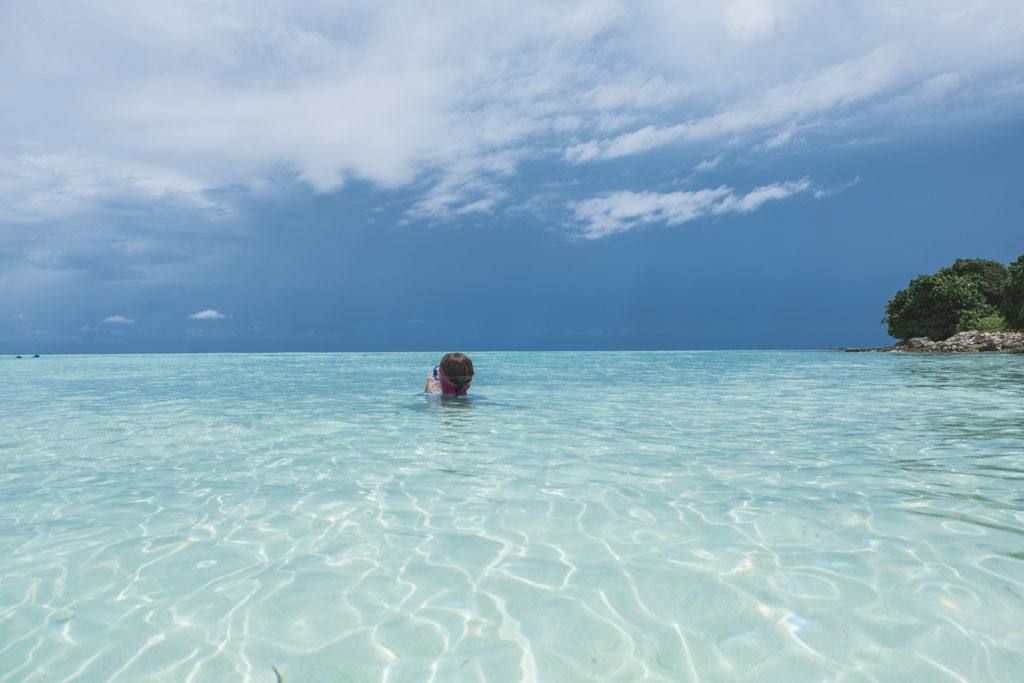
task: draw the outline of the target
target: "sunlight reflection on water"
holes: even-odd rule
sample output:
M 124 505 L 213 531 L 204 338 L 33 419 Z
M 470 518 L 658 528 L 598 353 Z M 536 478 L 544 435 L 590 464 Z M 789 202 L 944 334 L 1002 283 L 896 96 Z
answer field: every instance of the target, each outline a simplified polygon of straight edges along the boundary
M 8 680 L 274 680 L 274 667 L 288 680 L 545 680 L 832 679 L 845 672 L 884 679 L 1016 680 L 1024 653 L 1024 357 L 770 352 L 656 352 L 648 353 L 473 353 L 477 373 L 471 398 L 448 402 L 416 393 L 433 354 L 324 354 L 47 357 L 26 363 L 0 361 L 6 390 L 0 397 L 0 674 Z

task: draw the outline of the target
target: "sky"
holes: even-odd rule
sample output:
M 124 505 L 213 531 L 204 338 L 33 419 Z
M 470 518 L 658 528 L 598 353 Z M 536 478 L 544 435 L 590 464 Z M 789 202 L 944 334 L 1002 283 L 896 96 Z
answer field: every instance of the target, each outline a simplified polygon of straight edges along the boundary
M 1010 261 L 1024 252 L 1024 4 L 1016 1 L 826 2 L 739 0 L 728 2 L 217 2 L 0 2 L 0 353 L 430 350 L 817 348 L 885 343 L 884 303 L 911 278 L 966 256 Z

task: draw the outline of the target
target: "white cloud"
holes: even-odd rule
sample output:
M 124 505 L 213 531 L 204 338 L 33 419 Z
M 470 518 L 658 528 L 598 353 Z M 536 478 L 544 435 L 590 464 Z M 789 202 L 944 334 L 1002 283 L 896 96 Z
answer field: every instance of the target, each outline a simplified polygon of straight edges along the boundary
M 726 197 L 718 204 L 712 208 L 712 213 L 719 214 L 732 212 L 747 213 L 756 210 L 767 201 L 783 199 L 805 191 L 811 188 L 811 183 L 807 178 L 796 181 L 788 181 L 759 187 L 742 196 L 730 195 Z
M 715 156 L 715 157 L 703 160 L 694 167 L 694 171 L 699 173 L 713 170 L 720 165 L 724 158 L 722 154 Z
M 783 199 L 813 189 L 810 180 L 806 179 L 782 182 L 758 187 L 745 194 L 737 194 L 733 188 L 722 186 L 717 188 L 667 193 L 620 191 L 574 203 L 572 207 L 583 238 L 596 239 L 655 223 L 675 225 L 714 215 L 752 212 L 768 201 Z
M 1017 75 L 1024 67 L 1024 6 L 1013 0 L 966 4 L 958 0 L 907 0 L 897 3 L 809 3 L 798 0 L 735 0 L 725 3 L 605 0 L 561 3 L 501 0 L 482 4 L 395 2 L 184 2 L 165 4 L 86 0 L 74 3 L 0 3 L 0 91 L 18 93 L 0 108 L 0 222 L 71 216 L 124 192 L 156 203 L 174 198 L 219 212 L 203 190 L 229 184 L 259 186 L 285 169 L 325 193 L 356 177 L 386 188 L 412 187 L 410 217 L 432 217 L 495 209 L 508 194 L 506 185 L 523 160 L 554 155 L 576 163 L 634 155 L 666 145 L 723 139 L 771 149 L 807 126 L 837 135 L 862 136 L 864 126 L 900 127 L 911 113 L 957 112 L 981 106 L 1015 110 L 1024 98 Z M 857 126 L 828 126 L 860 117 Z
M 735 39 L 745 41 L 764 38 L 771 34 L 777 22 L 777 7 L 780 3 L 770 0 L 734 0 L 726 5 L 725 12 L 726 24 L 730 35 Z
M 479 159 L 470 164 L 456 164 L 451 167 L 425 191 L 407 213 L 411 218 L 436 218 L 484 211 L 488 211 L 508 195 L 499 182 L 514 172 L 515 162 L 510 155 L 496 155 L 488 159 Z
M 122 315 L 114 315 L 103 318 L 101 322 L 120 325 L 129 325 L 136 324 L 135 320 L 129 317 Z
M 813 197 L 817 198 L 823 198 L 846 190 L 856 186 L 860 183 L 861 179 L 859 175 L 858 175 L 848 181 L 831 187 L 818 187 L 814 189 Z
M 571 56 L 590 45 L 624 10 L 614 1 L 556 8 L 540 3 L 500 3 L 475 9 L 402 3 L 354 5 L 270 3 L 259 8 L 243 2 L 176 4 L 172 9 L 126 3 L 81 3 L 65 12 L 34 5 L 0 10 L 0 83 L 19 92 L 18 107 L 5 106 L 0 118 L 10 144 L 0 154 L 13 169 L 5 193 L 24 215 L 86 205 L 102 192 L 141 188 L 152 193 L 187 191 L 201 198 L 200 189 L 231 183 L 247 183 L 287 168 L 319 191 L 332 191 L 354 177 L 393 188 L 434 173 L 443 184 L 448 175 L 488 177 L 493 158 L 519 150 L 530 137 L 577 128 L 582 112 L 617 108 L 636 80 L 629 73 L 619 95 L 610 94 L 618 80 Z M 579 87 L 579 103 L 568 107 L 561 100 L 567 89 Z M 437 211 L 479 201 L 460 196 Z M 65 122 L 69 109 L 74 114 L 74 135 Z M 18 147 L 19 141 L 31 141 L 31 156 Z M 653 100 L 642 93 L 634 98 L 638 105 Z M 538 74 L 536 59 L 550 65 Z
M 22 313 L 18 313 L 13 316 L 15 320 L 21 321 L 25 321 L 29 320 L 30 316 L 28 314 Z
M 662 146 L 717 139 L 744 140 L 765 151 L 791 142 L 797 129 L 812 127 L 846 137 L 868 127 L 902 128 L 918 120 L 941 123 L 959 115 L 991 115 L 994 111 L 1012 112 L 1021 110 L 1020 88 L 1013 94 L 999 85 L 1024 66 L 1024 46 L 1013 34 L 1024 29 L 1024 6 L 996 3 L 966 7 L 953 2 L 930 4 L 906 2 L 891 6 L 826 7 L 767 0 L 745 0 L 728 5 L 725 11 L 730 37 L 741 42 L 771 37 L 770 45 L 713 45 L 698 41 L 722 59 L 719 64 L 699 63 L 700 56 L 691 52 L 680 56 L 688 66 L 699 62 L 696 91 L 708 91 L 712 107 L 684 106 L 673 122 L 662 116 L 619 135 L 580 140 L 566 146 L 565 159 L 575 163 L 639 154 Z M 667 32 L 681 28 L 670 12 L 655 30 Z M 716 90 L 711 77 L 718 72 L 723 83 L 743 86 Z M 789 61 L 799 53 L 805 59 Z M 854 25 L 856 32 L 844 33 Z
M 212 320 L 229 318 L 232 317 L 215 309 L 206 309 L 189 315 L 187 319 L 200 320 Z
M 578 161 L 614 158 L 641 153 L 667 144 L 688 141 L 699 141 L 758 131 L 768 131 L 780 125 L 784 127 L 782 134 L 790 131 L 784 139 L 777 132 L 772 136 L 779 140 L 787 141 L 794 121 L 845 105 L 850 105 L 879 94 L 901 83 L 904 77 L 897 65 L 906 57 L 896 46 L 888 45 L 877 49 L 865 57 L 841 63 L 775 86 L 753 100 L 738 103 L 716 114 L 669 126 L 649 126 L 608 139 L 589 141 L 586 154 L 580 155 L 575 145 L 567 153 L 568 158 Z

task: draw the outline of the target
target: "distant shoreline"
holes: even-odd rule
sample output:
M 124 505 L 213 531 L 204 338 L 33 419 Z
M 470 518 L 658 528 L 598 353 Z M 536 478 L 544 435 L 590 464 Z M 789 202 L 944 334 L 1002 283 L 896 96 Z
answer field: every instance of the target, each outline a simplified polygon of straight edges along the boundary
M 847 352 L 898 352 L 921 353 L 1024 353 L 1024 332 L 996 332 L 964 331 L 944 340 L 934 341 L 927 337 L 918 337 L 905 340 L 891 346 L 869 347 L 846 347 L 841 350 Z

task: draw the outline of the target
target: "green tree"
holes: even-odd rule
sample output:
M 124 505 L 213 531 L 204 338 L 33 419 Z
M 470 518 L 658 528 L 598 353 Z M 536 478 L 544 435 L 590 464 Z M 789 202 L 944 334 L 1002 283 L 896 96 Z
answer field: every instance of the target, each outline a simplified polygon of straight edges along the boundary
M 987 302 L 975 277 L 959 275 L 941 271 L 933 275 L 923 275 L 913 279 L 907 288 L 898 292 L 888 304 L 883 322 L 887 323 L 889 336 L 900 339 L 923 336 L 938 340 L 948 338 L 957 332 L 965 313 L 975 312 L 984 317 L 994 312 Z
M 1024 255 L 1020 255 L 1008 268 L 1008 277 L 1004 289 L 1001 309 L 1004 317 L 1009 327 L 1018 330 L 1024 330 Z
M 987 315 L 980 311 L 974 310 L 968 310 L 963 313 L 960 320 L 957 331 L 1003 332 L 1007 330 L 1007 323 L 1003 316 L 998 312 L 994 312 Z
M 1006 266 L 1002 262 L 985 259 L 957 259 L 952 266 L 940 270 L 938 274 L 949 274 L 958 275 L 974 279 L 988 304 L 997 310 L 1001 307 L 1008 274 Z

